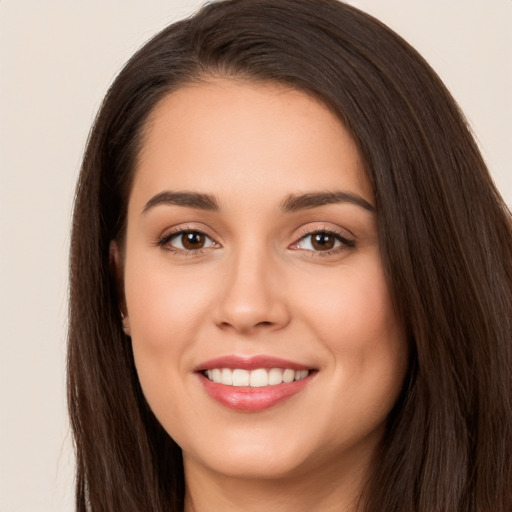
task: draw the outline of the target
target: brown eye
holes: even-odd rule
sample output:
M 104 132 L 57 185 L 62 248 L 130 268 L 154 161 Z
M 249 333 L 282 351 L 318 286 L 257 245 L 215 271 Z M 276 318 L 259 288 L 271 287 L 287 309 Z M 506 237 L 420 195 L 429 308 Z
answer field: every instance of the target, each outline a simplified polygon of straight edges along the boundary
M 312 235 L 311 236 L 311 244 L 314 249 L 320 251 L 324 251 L 332 249 L 335 247 L 336 239 L 333 234 L 325 233 L 317 233 Z
M 342 234 L 326 231 L 316 231 L 302 237 L 292 248 L 310 251 L 318 253 L 325 252 L 327 253 L 332 250 L 355 247 L 355 241 L 345 238 Z
M 206 248 L 218 247 L 217 243 L 204 233 L 200 231 L 190 230 L 179 231 L 165 237 L 157 244 L 169 250 L 186 251 L 191 251 L 189 252 L 199 251 Z
M 203 248 L 205 243 L 205 238 L 206 238 L 204 234 L 199 232 L 186 232 L 181 235 L 181 243 L 183 247 L 188 250 L 195 250 Z

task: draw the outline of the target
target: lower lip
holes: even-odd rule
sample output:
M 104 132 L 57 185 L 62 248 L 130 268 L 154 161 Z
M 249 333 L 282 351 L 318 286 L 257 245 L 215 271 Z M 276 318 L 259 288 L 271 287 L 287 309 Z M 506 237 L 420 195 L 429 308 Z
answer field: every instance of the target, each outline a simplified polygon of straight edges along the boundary
M 258 412 L 270 408 L 299 393 L 310 381 L 312 375 L 300 380 L 271 386 L 259 387 L 238 387 L 216 383 L 210 380 L 202 374 L 198 374 L 205 389 L 209 396 L 221 404 L 229 408 L 240 411 L 251 412 Z

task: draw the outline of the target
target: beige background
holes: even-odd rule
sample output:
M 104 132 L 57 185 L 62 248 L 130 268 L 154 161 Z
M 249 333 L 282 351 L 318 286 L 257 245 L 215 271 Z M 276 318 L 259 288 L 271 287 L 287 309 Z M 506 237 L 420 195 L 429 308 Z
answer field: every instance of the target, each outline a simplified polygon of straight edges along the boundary
M 72 510 L 73 462 L 69 429 L 66 417 L 64 384 L 68 237 L 74 185 L 88 131 L 105 90 L 127 58 L 156 31 L 172 21 L 192 12 L 201 2 L 190 0 L 0 0 L 0 323 L 2 335 L 0 342 L 0 512 L 63 512 Z M 438 71 L 466 113 L 498 185 L 508 203 L 512 205 L 511 143 L 512 99 L 512 0 L 353 0 L 349 2 L 379 17 L 411 42 Z

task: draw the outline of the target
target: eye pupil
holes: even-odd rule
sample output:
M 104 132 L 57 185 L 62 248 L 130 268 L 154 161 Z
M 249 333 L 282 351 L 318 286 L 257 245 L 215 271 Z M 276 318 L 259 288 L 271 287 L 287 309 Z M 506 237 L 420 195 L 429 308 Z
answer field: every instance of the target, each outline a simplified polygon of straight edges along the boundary
M 317 233 L 312 236 L 312 246 L 316 249 L 321 251 L 329 250 L 333 248 L 335 243 L 335 240 L 333 236 L 327 233 Z
M 193 250 L 198 249 L 203 247 L 205 242 L 205 237 L 202 233 L 196 232 L 187 232 L 182 235 L 182 245 L 187 249 Z

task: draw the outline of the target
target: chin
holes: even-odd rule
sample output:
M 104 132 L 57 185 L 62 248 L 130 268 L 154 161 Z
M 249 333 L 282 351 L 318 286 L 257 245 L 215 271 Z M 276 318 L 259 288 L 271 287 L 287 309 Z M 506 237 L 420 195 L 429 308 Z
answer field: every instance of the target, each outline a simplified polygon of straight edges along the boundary
M 300 459 L 300 456 L 296 453 L 291 457 L 284 456 L 278 452 L 278 453 L 260 449 L 260 453 L 254 454 L 245 453 L 243 454 L 233 453 L 226 456 L 221 460 L 217 459 L 204 461 L 203 464 L 213 472 L 227 477 L 245 480 L 283 480 L 287 478 L 301 473 L 301 468 L 305 466 L 305 461 Z
M 261 480 L 284 479 L 289 476 L 299 473 L 302 468 L 308 465 L 308 457 L 304 442 L 299 439 L 288 439 L 284 441 L 281 435 L 273 435 L 259 436 L 254 432 L 248 435 L 235 435 L 223 440 L 213 436 L 204 442 L 206 446 L 197 446 L 188 451 L 186 446 L 183 451 L 186 471 L 188 463 L 200 465 L 212 472 L 228 477 L 235 477 L 239 479 Z

